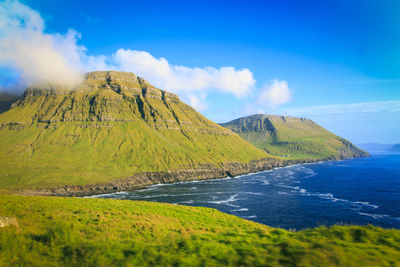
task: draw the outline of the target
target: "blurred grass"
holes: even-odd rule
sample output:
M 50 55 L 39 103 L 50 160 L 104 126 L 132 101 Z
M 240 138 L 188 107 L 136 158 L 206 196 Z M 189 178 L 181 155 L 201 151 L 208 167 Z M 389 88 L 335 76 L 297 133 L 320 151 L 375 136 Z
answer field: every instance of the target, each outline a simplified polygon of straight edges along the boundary
M 398 266 L 400 261 L 400 231 L 370 226 L 343 226 L 321 227 L 294 232 L 269 227 L 249 221 L 208 208 L 182 206 L 158 203 L 104 199 L 84 199 L 70 198 L 7 196 L 2 195 L 0 199 L 0 216 L 16 217 L 19 225 L 0 228 L 0 266 L 7 266 L 365 266 Z

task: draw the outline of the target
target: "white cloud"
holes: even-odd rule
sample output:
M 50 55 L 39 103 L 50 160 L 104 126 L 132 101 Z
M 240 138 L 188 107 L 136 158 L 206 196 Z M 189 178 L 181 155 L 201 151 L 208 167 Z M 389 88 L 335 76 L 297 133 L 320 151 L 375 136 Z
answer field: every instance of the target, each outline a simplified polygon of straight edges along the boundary
M 247 95 L 253 87 L 255 83 L 252 72 L 247 69 L 236 70 L 234 67 L 224 67 L 218 68 L 208 67 L 200 68 L 196 67 L 192 68 L 180 65 L 172 65 L 164 58 L 156 58 L 147 52 L 127 49 L 119 49 L 112 57 L 111 61 L 116 69 L 133 72 L 142 77 L 144 77 L 155 85 L 173 92 L 206 92 L 212 90 L 216 90 L 222 92 L 232 93 L 237 97 L 243 97 Z
M 203 111 L 207 109 L 208 108 L 208 104 L 206 101 L 207 94 L 206 93 L 202 93 L 198 94 L 191 93 L 186 95 L 185 94 L 185 99 L 187 100 L 190 105 L 198 111 Z
M 272 84 L 268 84 L 266 83 L 263 88 L 259 97 L 259 104 L 262 105 L 266 105 L 268 108 L 273 109 L 279 106 L 289 102 L 291 99 L 291 92 L 290 90 L 287 82 L 283 80 L 279 80 L 275 79 L 277 80 L 273 80 Z
M 230 93 L 239 98 L 247 96 L 254 86 L 255 82 L 252 72 L 247 69 L 237 69 L 228 66 L 219 68 L 209 67 L 189 67 L 171 64 L 164 58 L 156 58 L 147 52 L 127 49 L 118 49 L 114 54 L 94 56 L 88 55 L 85 47 L 78 44 L 81 35 L 74 30 L 70 30 L 65 34 L 50 34 L 45 32 L 45 23 L 38 12 L 14 0 L 8 0 L 0 3 L 0 65 L 8 67 L 21 73 L 24 86 L 34 83 L 61 83 L 73 86 L 81 81 L 81 74 L 88 71 L 103 70 L 121 70 L 133 72 L 147 80 L 159 88 L 178 93 L 200 109 L 205 108 L 206 93 L 212 91 Z
M 66 35 L 56 34 L 48 34 L 44 33 L 45 26 L 44 22 L 39 13 L 16 1 L 8 0 L 0 3 L 0 64 L 8 67 L 21 73 L 22 84 L 27 85 L 34 83 L 61 83 L 69 86 L 73 86 L 80 82 L 82 77 L 81 75 L 82 67 L 80 63 L 80 58 L 83 53 L 84 48 L 76 44 L 80 36 L 77 32 L 70 29 Z

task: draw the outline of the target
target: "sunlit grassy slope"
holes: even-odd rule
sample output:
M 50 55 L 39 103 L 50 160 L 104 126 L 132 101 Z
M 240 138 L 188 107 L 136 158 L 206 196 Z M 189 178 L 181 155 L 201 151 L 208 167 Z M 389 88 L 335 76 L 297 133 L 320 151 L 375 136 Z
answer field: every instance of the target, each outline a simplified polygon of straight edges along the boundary
M 398 266 L 400 259 L 400 230 L 386 230 L 371 226 L 336 226 L 328 228 L 323 227 L 295 232 L 272 228 L 207 208 L 181 206 L 157 203 L 118 200 L 41 197 L 0 196 L 0 221 L 5 217 L 16 219 L 18 226 L 13 225 L 0 228 L 0 266 L 218 266 L 386 266 Z
M 0 115 L 0 189 L 28 189 L 72 185 L 81 185 L 106 182 L 119 178 L 124 178 L 142 172 L 152 172 L 195 168 L 197 164 L 208 163 L 218 166 L 228 162 L 248 162 L 254 159 L 267 158 L 268 154 L 258 149 L 232 132 L 207 119 L 192 108 L 179 100 L 176 95 L 155 88 L 144 80 L 131 73 L 117 72 L 90 72 L 85 81 L 75 90 L 71 91 L 54 86 L 47 88 L 29 88 L 22 99 L 13 104 L 12 108 Z
M 335 135 L 312 121 L 308 119 L 285 116 L 277 116 L 259 114 L 241 118 L 225 123 L 219 124 L 239 134 L 242 138 L 273 155 L 299 159 L 310 158 L 322 159 L 331 157 L 342 158 L 369 155 L 364 151 L 360 150 L 347 140 Z

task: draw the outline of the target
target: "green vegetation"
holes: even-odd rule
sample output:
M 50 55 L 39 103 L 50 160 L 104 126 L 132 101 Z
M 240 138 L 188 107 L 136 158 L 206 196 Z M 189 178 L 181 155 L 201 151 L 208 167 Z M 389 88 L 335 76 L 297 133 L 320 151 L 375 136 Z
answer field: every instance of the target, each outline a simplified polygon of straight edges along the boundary
M 5 92 L 0 92 L 0 113 L 7 111 L 11 106 L 12 104 L 21 98 L 21 96 Z
M 66 185 L 82 185 L 107 182 L 131 176 L 137 173 L 189 169 L 201 164 L 211 164 L 219 168 L 229 162 L 248 162 L 252 160 L 269 157 L 269 155 L 243 140 L 239 136 L 207 119 L 192 108 L 180 101 L 176 95 L 155 88 L 144 80 L 131 73 L 115 72 L 94 72 L 88 74 L 87 79 L 75 90 L 71 91 L 55 86 L 47 88 L 31 88 L 26 91 L 22 99 L 15 103 L 12 108 L 0 115 L 0 188 L 11 190 L 49 188 Z
M 0 220 L 6 217 L 11 224 L 0 229 L 0 266 L 155 266 L 276 266 L 280 265 L 289 266 L 398 266 L 400 259 L 400 231 L 369 226 L 344 226 L 322 227 L 295 232 L 272 228 L 252 222 L 208 208 L 190 207 L 159 203 L 103 199 L 89 199 L 46 197 L 4 196 L 0 197 Z
M 312 121 L 308 119 L 283 116 L 262 115 L 260 114 L 241 118 L 225 123 L 219 125 L 228 128 L 237 133 L 244 139 L 259 148 L 273 155 L 294 159 L 317 158 L 315 159 L 338 158 L 365 156 L 369 154 L 364 151 L 360 150 L 348 141 L 333 134 Z

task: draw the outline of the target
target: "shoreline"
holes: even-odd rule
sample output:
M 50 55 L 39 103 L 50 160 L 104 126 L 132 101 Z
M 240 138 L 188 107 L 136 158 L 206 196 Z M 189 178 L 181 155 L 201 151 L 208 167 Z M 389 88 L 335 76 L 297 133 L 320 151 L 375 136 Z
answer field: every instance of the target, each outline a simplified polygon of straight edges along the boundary
M 277 168 L 286 167 L 297 165 L 355 158 L 358 157 L 331 157 L 320 159 L 288 160 L 280 160 L 272 158 L 253 160 L 248 163 L 226 163 L 221 167 L 217 167 L 211 164 L 200 164 L 189 168 L 176 171 L 158 172 L 150 172 L 140 173 L 124 179 L 119 179 L 105 183 L 83 185 L 69 185 L 52 188 L 48 188 L 32 190 L 25 190 L 18 192 L 21 195 L 51 196 L 68 197 L 78 197 L 93 196 L 101 194 L 107 194 L 125 191 L 134 191 L 144 189 L 150 186 L 158 184 L 162 185 L 183 182 L 189 182 L 205 180 L 232 178 L 244 175 L 272 170 Z

